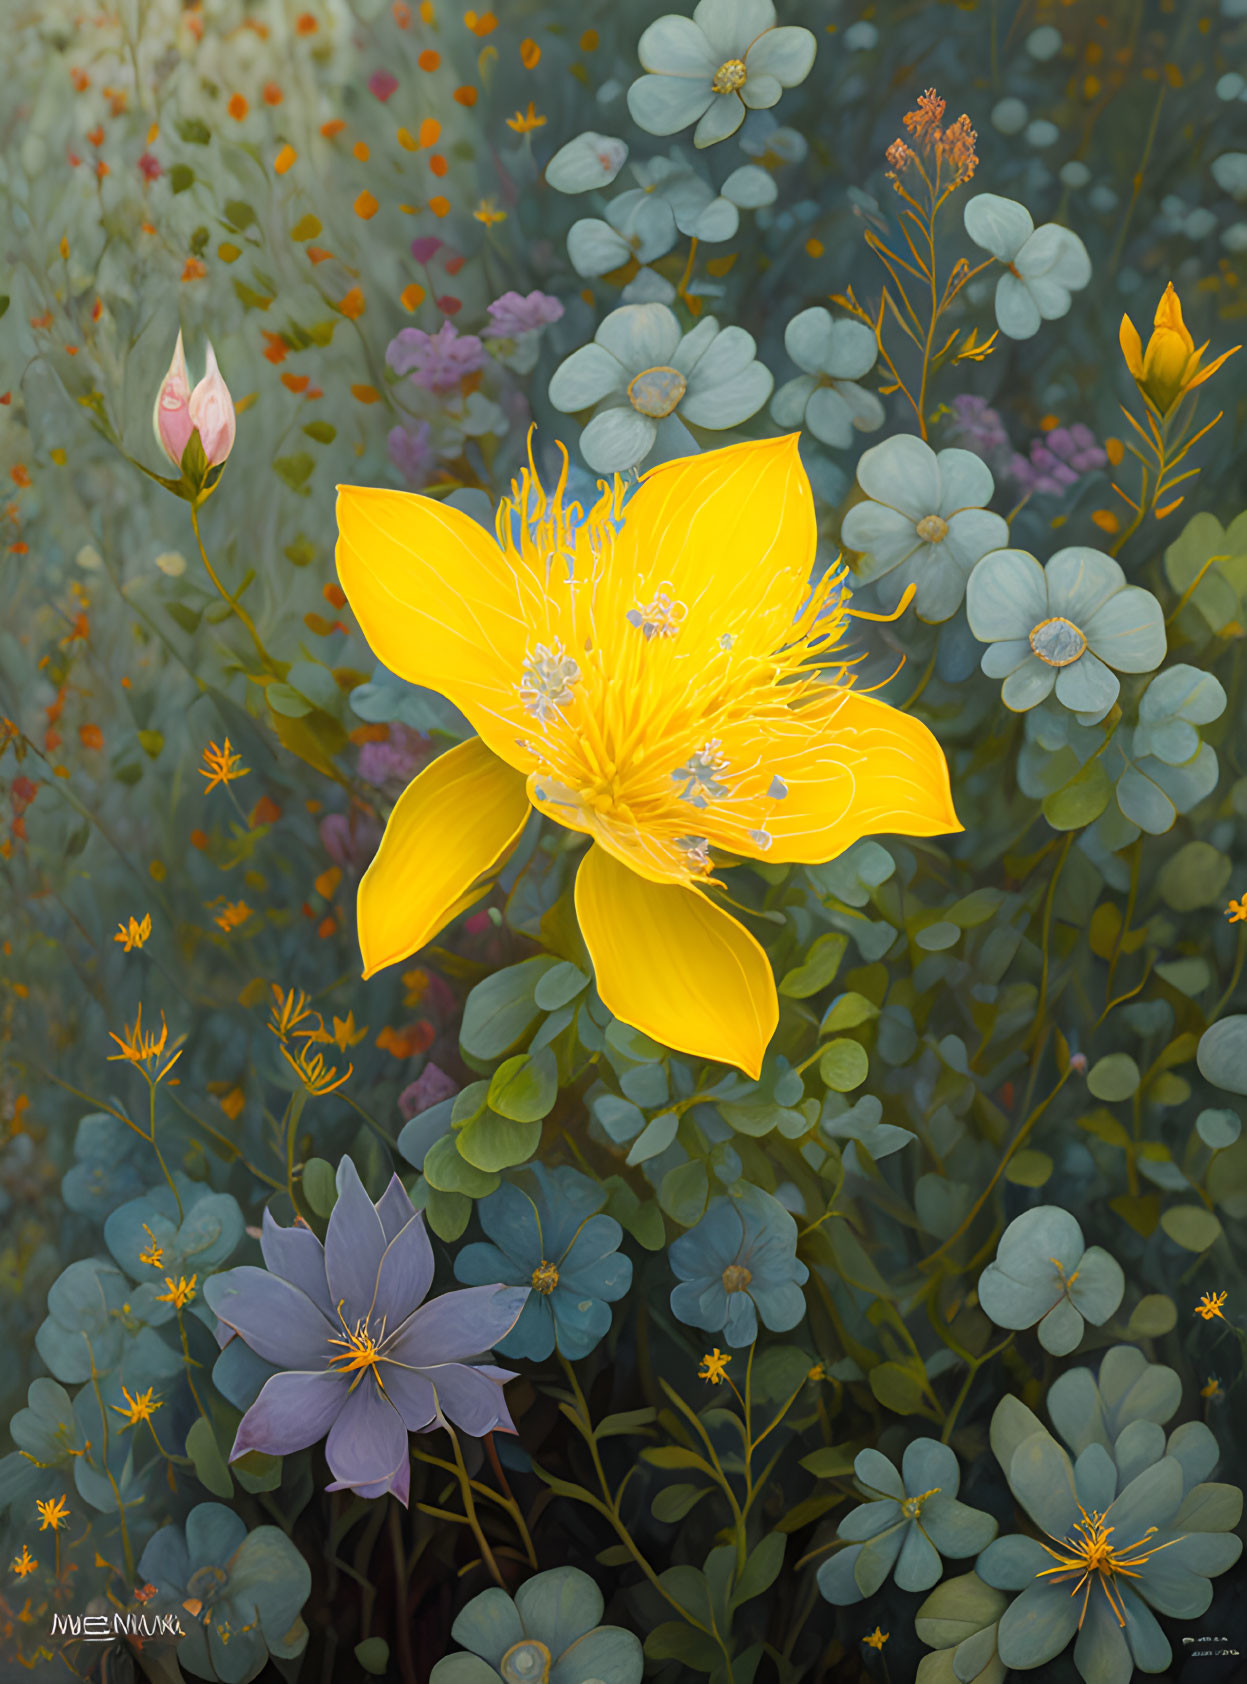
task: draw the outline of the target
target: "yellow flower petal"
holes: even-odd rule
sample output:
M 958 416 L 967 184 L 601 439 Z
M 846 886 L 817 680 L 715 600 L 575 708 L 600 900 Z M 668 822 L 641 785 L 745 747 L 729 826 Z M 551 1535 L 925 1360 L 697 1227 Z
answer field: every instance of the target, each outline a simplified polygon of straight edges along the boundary
M 455 915 L 479 895 L 483 882 L 510 852 L 518 840 L 530 810 L 521 777 L 497 758 L 479 738 L 470 739 L 440 756 L 410 784 L 393 809 L 377 854 L 360 884 L 358 895 L 358 930 L 365 978 L 421 949 Z
M 661 465 L 645 475 L 625 507 L 625 521 L 615 549 L 619 578 L 639 582 L 637 600 L 647 603 L 663 585 L 687 611 L 679 638 L 682 651 L 740 634 L 747 626 L 752 645 L 781 641 L 806 598 L 818 538 L 810 484 L 798 453 L 798 433 L 783 437 L 739 444 Z
M 761 727 L 750 741 L 725 740 L 724 747 L 741 763 L 754 762 L 758 799 L 776 777 L 786 792 L 767 803 L 765 830 L 773 840 L 769 848 L 742 841 L 738 830 L 720 829 L 712 810 L 706 816 L 705 831 L 712 844 L 776 862 L 820 863 L 837 856 L 862 837 L 880 834 L 933 836 L 962 830 L 953 806 L 947 762 L 938 742 L 923 722 L 871 696 L 849 689 L 828 686 L 806 706 Z
M 517 573 L 492 537 L 471 516 L 432 498 L 386 489 L 339 486 L 337 565 L 342 588 L 374 653 L 390 669 L 407 680 L 436 690 L 456 704 L 494 751 L 512 765 L 531 767 L 531 756 L 522 758 L 514 742 L 532 722 L 525 717 L 516 688 L 532 623 L 526 623 Z
M 734 1065 L 755 1079 L 778 1018 L 778 999 L 765 951 L 744 927 L 695 888 L 647 882 L 596 845 L 585 855 L 576 878 L 575 899 L 581 930 L 593 960 L 598 989 L 606 1006 L 618 1018 L 678 1052 Z
M 1143 352 L 1141 338 L 1131 319 L 1127 315 L 1123 315 L 1119 331 L 1119 342 L 1129 372 L 1137 382 L 1143 378 Z

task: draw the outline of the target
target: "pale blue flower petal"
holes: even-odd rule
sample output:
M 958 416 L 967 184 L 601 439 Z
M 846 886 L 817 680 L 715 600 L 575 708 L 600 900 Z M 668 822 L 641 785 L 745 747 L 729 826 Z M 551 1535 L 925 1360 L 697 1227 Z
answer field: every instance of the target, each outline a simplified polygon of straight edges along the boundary
M 693 135 L 694 145 L 701 149 L 717 143 L 733 135 L 744 120 L 746 109 L 740 97 L 736 93 L 712 95 L 712 101 L 698 123 Z
M 873 331 L 863 323 L 847 319 L 840 318 L 831 321 L 828 339 L 822 355 L 821 370 L 837 380 L 858 380 L 874 367 L 878 354 L 878 345 Z
M 939 1554 L 917 1523 L 909 1527 L 896 1564 L 894 1575 L 897 1586 L 904 1591 L 919 1592 L 930 1589 L 940 1578 L 943 1569 Z
M 815 388 L 806 404 L 805 419 L 812 433 L 830 447 L 846 449 L 853 441 L 853 429 L 852 412 L 846 399 L 833 387 L 820 385 Z
M 671 75 L 643 75 L 632 83 L 628 90 L 627 101 L 630 114 L 639 127 L 652 134 L 663 135 L 673 134 L 697 121 L 715 99 L 708 76 L 704 81 Z
M 697 372 L 699 384 L 696 390 L 692 389 L 680 405 L 679 414 L 692 425 L 718 429 L 733 427 L 757 412 L 767 402 L 773 387 L 773 377 L 761 362 L 751 361 L 745 368 L 717 383 L 702 380 L 700 366 Z M 726 329 L 725 334 L 744 330 Z
M 599 219 L 580 219 L 568 230 L 567 243 L 568 255 L 573 267 L 580 276 L 596 277 L 627 264 L 633 254 L 626 240 L 606 222 Z
M 1034 707 L 1051 693 L 1055 679 L 1055 670 L 1031 654 L 1006 680 L 1002 688 L 1002 702 L 1013 711 L 1024 712 Z
M 832 319 L 829 312 L 821 306 L 814 306 L 799 313 L 788 322 L 784 335 L 785 350 L 798 367 L 811 374 L 825 373 L 832 339 Z
M 1164 660 L 1167 644 L 1163 612 L 1159 603 L 1150 591 L 1129 585 L 1111 597 L 1081 625 L 1090 648 L 1117 671 L 1136 673 L 1152 671 Z
M 644 30 L 637 45 L 638 58 L 644 69 L 674 78 L 704 78 L 708 83 L 721 63 L 706 35 L 694 20 L 678 14 L 667 14 L 657 19 Z
M 1036 1583 L 1028 1587 L 1005 1611 L 998 1626 L 997 1649 L 1000 1660 L 1007 1666 L 1026 1669 L 1036 1667 L 1052 1659 L 1066 1647 L 1077 1628 L 1081 1607 L 1081 1599 L 1071 1596 L 1064 1586 Z
M 1086 651 L 1078 660 L 1057 670 L 1055 690 L 1058 701 L 1073 712 L 1088 713 L 1094 712 L 1103 715 L 1116 701 L 1120 688 L 1119 682 L 1113 673 L 1090 651 Z
M 627 384 L 628 372 L 616 357 L 597 344 L 589 344 L 579 348 L 558 367 L 551 378 L 548 394 L 552 407 L 564 412 L 575 412 L 589 407 L 613 391 L 621 391 Z
M 1026 282 L 1007 272 L 998 281 L 995 299 L 996 316 L 1000 330 L 1014 340 L 1024 340 L 1033 336 L 1038 330 L 1042 319 L 1040 309 Z
M 750 47 L 764 32 L 773 28 L 777 19 L 773 0 L 700 0 L 693 13 L 693 20 L 719 58 L 718 62 L 733 58 L 743 58 Z
M 776 391 L 770 407 L 771 416 L 778 426 L 787 429 L 799 428 L 803 424 L 808 400 L 817 383 L 811 375 L 801 375 L 785 383 Z
M 941 476 L 935 452 L 922 440 L 910 434 L 899 434 L 867 450 L 859 461 L 857 472 L 858 483 L 869 497 L 901 511 L 916 523 L 938 510 L 941 497 Z
M 814 35 L 806 28 L 785 26 L 767 30 L 748 50 L 745 60 L 750 82 L 758 75 L 764 74 L 774 78 L 784 87 L 793 87 L 804 81 L 813 66 L 817 45 Z
M 1035 230 L 1033 221 L 1025 207 L 1014 201 L 992 194 L 980 194 L 968 200 L 964 212 L 964 224 L 971 241 L 1004 262 L 1011 262 Z
M 783 91 L 781 83 L 773 76 L 766 74 L 751 74 L 740 90 L 740 97 L 747 108 L 754 109 L 769 109 L 778 103 Z
M 841 525 L 841 541 L 849 549 L 869 556 L 873 565 L 863 572 L 862 578 L 873 578 L 895 566 L 914 552 L 921 543 L 912 520 L 906 515 L 881 503 L 869 499 L 853 506 L 846 514 Z
M 1044 571 L 1036 559 L 1027 552 L 1015 549 L 1001 549 L 984 557 L 973 570 L 967 590 L 967 614 L 971 629 L 980 642 L 1029 637 L 1031 629 L 1049 616 L 1047 587 Z
M 515 1592 L 514 1601 L 526 1634 L 544 1643 L 554 1657 L 559 1656 L 600 1622 L 604 1607 L 602 1594 L 596 1583 L 589 1575 L 574 1567 L 566 1566 L 541 1573 L 529 1579 Z
M 1008 524 L 1002 516 L 981 508 L 964 508 L 947 518 L 948 531 L 939 548 L 967 575 L 986 554 L 1007 545 L 1009 534 Z
M 648 453 L 655 440 L 657 428 L 653 420 L 640 414 L 628 404 L 604 409 L 587 424 L 580 437 L 580 451 L 589 467 L 600 473 L 620 472 L 641 462 Z
M 1097 1585 L 1093 1584 L 1074 1649 L 1075 1664 L 1083 1679 L 1092 1679 L 1097 1684 L 1129 1684 L 1134 1675 L 1134 1664 L 1124 1632 L 1115 1612 Z M 1070 1598 L 1081 1603 L 1081 1598 Z
M 1002 640 L 989 645 L 984 651 L 981 661 L 982 670 L 989 678 L 1004 679 L 1032 654 L 1028 637 Z
M 994 493 L 994 481 L 991 471 L 981 457 L 971 451 L 958 448 L 945 448 L 937 453 L 941 490 L 938 507 L 931 511 L 948 520 L 959 510 L 983 509 Z

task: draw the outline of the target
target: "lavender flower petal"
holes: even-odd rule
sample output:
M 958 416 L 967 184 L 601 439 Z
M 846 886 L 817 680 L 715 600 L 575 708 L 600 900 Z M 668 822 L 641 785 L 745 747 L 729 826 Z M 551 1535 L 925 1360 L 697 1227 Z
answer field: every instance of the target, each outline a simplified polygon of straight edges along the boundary
M 387 1396 L 410 1432 L 423 1432 L 434 1424 L 437 1416 L 437 1397 L 432 1383 L 428 1376 L 420 1371 L 394 1363 L 386 1363 L 380 1371 Z
M 260 1268 L 244 1265 L 208 1278 L 203 1291 L 210 1308 L 259 1355 L 279 1368 L 305 1370 L 323 1368 L 333 1353 L 329 1341 L 336 1330 L 307 1295 L 287 1281 Z
M 445 1363 L 457 1363 L 489 1350 L 512 1329 L 528 1297 L 530 1287 L 486 1285 L 450 1292 L 416 1310 L 386 1343 L 386 1357 L 414 1368 L 426 1368 Z
M 331 1430 L 348 1399 L 350 1385 L 346 1377 L 326 1369 L 318 1372 L 288 1371 L 271 1376 L 240 1423 L 230 1455 L 231 1461 L 253 1450 L 273 1455 L 287 1455 L 319 1442 Z
M 262 1218 L 261 1249 L 267 1269 L 299 1289 L 331 1320 L 335 1320 L 327 1286 L 323 1246 L 313 1231 L 301 1222 L 285 1227 L 278 1225 L 266 1206 Z
M 337 1483 L 328 1489 L 358 1487 L 381 1483 L 393 1490 L 395 1475 L 408 1466 L 408 1433 L 400 1415 L 372 1379 L 368 1376 L 351 1391 L 329 1434 L 326 1445 L 327 1461 Z
M 348 1322 L 368 1313 L 373 1301 L 381 1258 L 385 1248 L 385 1238 L 380 1216 L 363 1186 L 350 1157 L 341 1159 L 337 1176 L 338 1198 L 329 1219 L 325 1244 L 326 1270 L 331 1303 L 335 1306 L 344 1304 Z
M 421 1213 L 415 1213 L 390 1243 L 382 1258 L 376 1278 L 375 1294 L 370 1313 L 388 1326 L 398 1327 L 426 1297 L 433 1278 L 434 1258 Z
M 426 1371 L 436 1393 L 438 1408 L 446 1418 L 471 1436 L 480 1438 L 492 1430 L 515 1431 L 506 1403 L 501 1384 L 490 1378 L 488 1371 L 456 1364 L 449 1364 Z
M 415 1209 L 399 1177 L 395 1173 L 376 1207 L 388 1245 L 415 1215 Z

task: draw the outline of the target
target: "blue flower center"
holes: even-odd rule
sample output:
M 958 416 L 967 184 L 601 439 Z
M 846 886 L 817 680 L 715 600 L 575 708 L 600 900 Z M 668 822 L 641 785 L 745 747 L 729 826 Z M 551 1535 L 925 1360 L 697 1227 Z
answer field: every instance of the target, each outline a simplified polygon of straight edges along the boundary
M 551 1659 L 550 1651 L 544 1643 L 534 1639 L 525 1639 L 511 1647 L 503 1656 L 499 1665 L 502 1678 L 509 1684 L 548 1684 Z
M 1050 666 L 1060 668 L 1071 664 L 1080 658 L 1087 647 L 1087 638 L 1071 620 L 1057 616 L 1049 619 L 1034 627 L 1029 636 L 1030 646 L 1036 656 Z

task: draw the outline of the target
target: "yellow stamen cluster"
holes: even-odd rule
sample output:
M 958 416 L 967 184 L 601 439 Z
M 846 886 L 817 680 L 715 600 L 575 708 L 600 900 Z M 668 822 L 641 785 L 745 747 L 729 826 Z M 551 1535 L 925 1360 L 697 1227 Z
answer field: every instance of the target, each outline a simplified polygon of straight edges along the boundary
M 126 1425 L 133 1426 L 145 1421 L 150 1421 L 155 1411 L 163 1406 L 162 1402 L 154 1399 L 154 1387 L 150 1387 L 145 1391 L 133 1395 L 123 1385 L 122 1392 L 126 1401 L 124 1405 L 110 1405 L 112 1409 L 125 1417 Z
M 384 1392 L 384 1387 L 379 1366 L 382 1360 L 380 1346 L 384 1338 L 384 1321 L 374 1335 L 367 1317 L 361 1318 L 352 1326 L 346 1322 L 344 1311 L 344 1301 L 339 1301 L 337 1312 L 342 1329 L 342 1336 L 333 1336 L 328 1343 L 340 1348 L 340 1353 L 330 1359 L 329 1367 L 340 1373 L 353 1375 L 351 1389 L 355 1387 L 364 1373 L 371 1369 L 379 1387 Z
M 1115 1527 L 1106 1523 L 1108 1514 L 1097 1511 L 1090 1513 L 1079 1507 L 1081 1517 L 1065 1540 L 1054 1540 L 1059 1548 L 1042 1546 L 1058 1565 L 1036 1575 L 1059 1583 L 1073 1578 L 1070 1596 L 1084 1595 L 1077 1627 L 1081 1630 L 1092 1590 L 1099 1585 L 1121 1627 L 1126 1624 L 1121 1580 L 1138 1578 L 1142 1567 L 1157 1553 L 1180 1540 L 1175 1538 L 1154 1546 L 1150 1541 L 1158 1534 L 1154 1526 L 1132 1543 L 1118 1546 L 1111 1542 Z
M 110 1036 L 120 1049 L 119 1053 L 108 1056 L 108 1061 L 125 1061 L 142 1068 L 150 1081 L 157 1084 L 168 1075 L 181 1056 L 181 1042 L 175 1043 L 171 1057 L 162 1065 L 168 1038 L 168 1027 L 162 1011 L 161 1016 L 161 1029 L 159 1033 L 143 1031 L 141 1019 L 142 1007 L 140 1003 L 133 1026 L 123 1029 L 122 1036 L 110 1031 Z
M 770 727 L 800 736 L 817 709 L 820 723 L 828 722 L 847 683 L 847 664 L 832 654 L 848 619 L 847 569 L 826 573 L 794 620 L 789 614 L 777 639 L 775 604 L 792 582 L 779 574 L 752 625 L 724 630 L 708 593 L 691 603 L 678 600 L 669 581 L 656 586 L 619 563 L 625 484 L 600 482 L 601 495 L 589 511 L 565 502 L 566 458 L 555 490 L 546 492 L 530 460 L 497 512 L 498 543 L 513 562 L 521 616 L 533 630 L 516 692 L 532 727 L 516 744 L 532 756 L 529 795 L 534 805 L 570 829 L 609 837 L 641 874 L 659 882 L 701 883 L 711 878 L 710 845 L 731 853 L 755 854 L 772 844 L 767 821 L 779 811 L 788 787 L 760 760 L 757 744 Z

